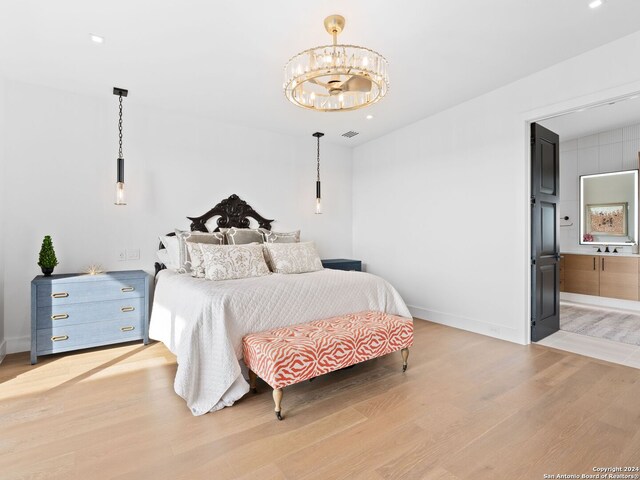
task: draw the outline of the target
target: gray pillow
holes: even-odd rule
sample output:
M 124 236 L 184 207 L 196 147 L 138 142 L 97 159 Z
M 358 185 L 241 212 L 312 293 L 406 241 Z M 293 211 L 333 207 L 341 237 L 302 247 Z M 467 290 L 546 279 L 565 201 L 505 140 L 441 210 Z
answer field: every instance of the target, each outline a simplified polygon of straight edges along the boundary
M 264 237 L 264 243 L 300 243 L 300 230 L 289 232 L 276 232 L 261 228 L 259 230 Z
M 224 235 L 216 232 L 212 233 L 199 232 L 195 231 L 184 231 L 177 229 L 175 231 L 178 242 L 179 260 L 178 273 L 190 273 L 192 269 L 192 259 L 188 247 L 187 248 L 188 243 L 223 244 L 224 242 Z
M 241 229 L 233 227 L 229 229 L 219 229 L 224 234 L 226 239 L 226 243 L 230 245 L 242 245 L 254 243 L 264 243 L 263 234 L 257 229 Z

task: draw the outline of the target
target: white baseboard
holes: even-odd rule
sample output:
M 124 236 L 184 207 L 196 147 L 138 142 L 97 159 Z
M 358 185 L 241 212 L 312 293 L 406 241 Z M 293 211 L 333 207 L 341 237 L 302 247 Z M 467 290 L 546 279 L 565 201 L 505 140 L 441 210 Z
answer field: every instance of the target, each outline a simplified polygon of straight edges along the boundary
M 513 328 L 500 325 L 492 324 L 473 319 L 427 309 L 425 308 L 407 305 L 413 316 L 436 323 L 492 337 L 524 345 L 526 344 L 523 333 Z
M 31 347 L 31 340 L 29 336 L 25 337 L 6 338 L 6 344 L 7 354 L 19 353 L 20 352 L 30 351 Z
M 0 341 L 0 364 L 3 361 L 7 353 L 7 343 L 5 339 L 2 339 L 2 341 Z

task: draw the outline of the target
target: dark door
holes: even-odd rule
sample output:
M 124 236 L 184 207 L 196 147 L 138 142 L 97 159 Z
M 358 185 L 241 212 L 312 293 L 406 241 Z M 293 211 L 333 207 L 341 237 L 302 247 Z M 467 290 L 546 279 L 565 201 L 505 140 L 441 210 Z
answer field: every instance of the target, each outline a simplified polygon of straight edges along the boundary
M 540 125 L 534 123 L 531 127 L 531 166 L 532 170 L 531 209 L 531 341 L 538 341 L 559 330 L 559 288 L 560 272 L 559 225 L 558 205 L 559 201 L 559 136 Z

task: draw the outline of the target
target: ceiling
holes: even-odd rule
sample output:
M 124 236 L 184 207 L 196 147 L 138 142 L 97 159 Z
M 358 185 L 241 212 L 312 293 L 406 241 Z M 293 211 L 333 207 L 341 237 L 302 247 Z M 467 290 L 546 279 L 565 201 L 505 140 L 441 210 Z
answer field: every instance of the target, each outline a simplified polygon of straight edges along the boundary
M 139 103 L 201 115 L 224 121 L 295 135 L 309 135 L 317 130 L 325 132 L 327 141 L 354 146 L 581 53 L 639 30 L 640 2 L 636 0 L 610 0 L 597 10 L 588 8 L 588 0 L 407 0 L 400 2 L 377 0 L 330 0 L 311 2 L 296 0 L 249 1 L 173 0 L 3 0 L 0 4 L 0 75 L 93 96 L 110 95 L 113 85 L 130 89 L 129 106 Z M 282 69 L 288 58 L 302 50 L 331 42 L 323 26 L 324 17 L 337 12 L 347 18 L 346 28 L 340 38 L 343 42 L 369 47 L 382 53 L 389 60 L 391 88 L 386 98 L 376 105 L 353 112 L 328 113 L 310 112 L 289 104 L 282 93 Z M 102 46 L 90 41 L 89 32 L 106 37 Z M 361 133 L 349 140 L 339 135 L 351 129 Z
M 565 141 L 626 126 L 640 123 L 640 96 L 635 96 L 630 98 L 607 104 L 540 121 L 540 124 L 556 133 L 560 136 L 561 141 Z

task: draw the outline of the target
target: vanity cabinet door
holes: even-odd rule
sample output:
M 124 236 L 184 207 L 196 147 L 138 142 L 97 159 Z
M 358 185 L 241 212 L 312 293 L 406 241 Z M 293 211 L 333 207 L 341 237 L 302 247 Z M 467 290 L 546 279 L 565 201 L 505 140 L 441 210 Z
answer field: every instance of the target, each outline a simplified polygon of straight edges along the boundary
M 639 296 L 638 287 L 639 287 L 638 276 L 638 258 L 630 257 L 616 257 L 602 256 L 600 264 L 600 296 L 614 298 L 632 300 L 638 300 Z
M 600 295 L 600 258 L 595 256 L 587 255 L 582 255 L 564 254 L 564 286 L 566 292 L 590 295 Z

